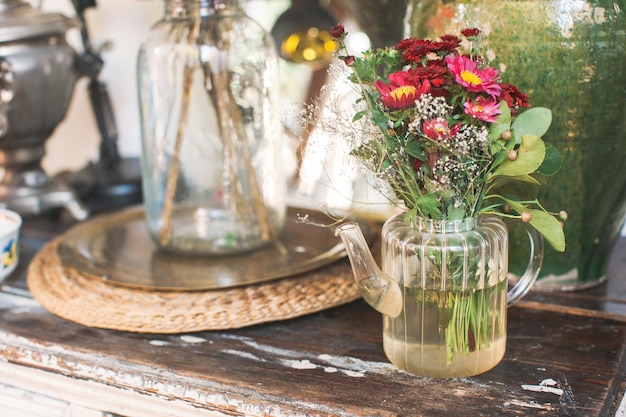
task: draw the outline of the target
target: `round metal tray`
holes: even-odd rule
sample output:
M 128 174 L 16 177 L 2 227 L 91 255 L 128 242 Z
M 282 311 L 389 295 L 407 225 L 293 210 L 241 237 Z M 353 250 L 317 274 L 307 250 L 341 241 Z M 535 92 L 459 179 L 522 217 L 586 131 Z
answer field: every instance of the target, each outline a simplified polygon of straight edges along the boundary
M 334 228 L 313 225 L 329 223 L 329 218 L 323 213 L 309 209 L 289 207 L 285 227 L 280 237 L 272 244 L 250 253 L 234 256 L 183 256 L 160 251 L 149 237 L 143 207 L 133 207 L 122 211 L 93 218 L 75 226 L 61 236 L 58 251 L 61 261 L 88 277 L 119 285 L 143 289 L 188 291 L 220 289 L 260 283 L 307 272 L 329 264 L 345 256 L 345 249 L 339 238 L 334 236 Z M 359 222 L 366 238 L 370 241 L 374 235 L 374 226 L 360 219 L 353 219 Z M 304 223 L 298 220 L 307 215 L 309 222 Z

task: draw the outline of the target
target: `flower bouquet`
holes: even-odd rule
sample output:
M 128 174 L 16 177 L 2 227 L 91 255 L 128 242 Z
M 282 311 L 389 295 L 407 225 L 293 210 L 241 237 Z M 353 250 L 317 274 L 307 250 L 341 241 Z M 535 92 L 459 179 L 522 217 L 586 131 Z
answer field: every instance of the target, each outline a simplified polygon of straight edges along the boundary
M 501 218 L 520 220 L 540 235 L 558 251 L 565 251 L 563 224 L 567 217 L 566 211 L 550 212 L 535 199 L 523 200 L 507 192 L 507 184 L 517 181 L 540 185 L 538 178 L 555 174 L 561 167 L 560 152 L 540 138 L 551 124 L 551 111 L 540 107 L 530 108 L 528 96 L 513 85 L 502 81 L 500 70 L 489 66 L 487 57 L 480 54 L 480 31 L 474 28 L 464 29 L 459 36 L 445 35 L 436 40 L 411 38 L 400 41 L 396 46 L 366 51 L 359 57 L 349 54 L 345 45 L 346 31 L 339 23 L 329 31 L 339 44 L 340 57 L 349 70 L 348 79 L 358 92 L 349 128 L 350 153 L 386 187 L 393 192 L 393 201 L 404 209 L 403 219 L 389 219 L 383 227 L 383 268 L 403 289 L 402 313 L 396 317 L 385 317 L 383 338 L 387 357 L 402 369 L 428 376 L 465 376 L 481 372 L 495 365 L 504 354 L 506 323 L 507 233 Z M 524 284 L 524 295 L 536 277 L 541 262 L 534 264 L 531 255 L 532 272 Z M 508 298 L 509 303 L 522 296 L 514 288 Z M 453 372 L 440 371 L 456 360 L 458 364 Z M 484 364 L 475 369 L 465 369 L 483 360 Z M 424 357 L 426 351 L 434 352 L 430 357 Z
M 476 52 L 481 32 L 475 28 L 463 29 L 461 36 L 445 35 L 438 40 L 409 38 L 401 41 L 395 47 L 366 51 L 361 58 L 347 54 L 344 40 L 347 34 L 340 23 L 329 30 L 340 46 L 340 57 L 352 71 L 348 78 L 360 92 L 352 122 L 365 121 L 362 140 L 352 144 L 351 154 L 388 186 L 406 211 L 406 219 L 414 223 L 416 217 L 454 220 L 486 214 L 519 219 L 532 225 L 558 252 L 566 249 L 562 226 L 568 215 L 565 211 L 549 212 L 537 200 L 523 201 L 506 194 L 506 182 L 519 181 L 540 184 L 532 174 L 553 175 L 561 168 L 561 157 L 558 150 L 541 139 L 551 124 L 551 110 L 540 107 L 530 108 L 528 96 L 512 84 L 502 82 L 499 71 L 487 65 L 487 59 Z M 468 49 L 464 55 L 461 51 L 462 45 Z

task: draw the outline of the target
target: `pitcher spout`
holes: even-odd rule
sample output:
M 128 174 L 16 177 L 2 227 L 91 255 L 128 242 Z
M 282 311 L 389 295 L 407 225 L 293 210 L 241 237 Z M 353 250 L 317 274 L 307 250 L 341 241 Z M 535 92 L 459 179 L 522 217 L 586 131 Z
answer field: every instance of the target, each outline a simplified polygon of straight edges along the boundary
M 338 226 L 335 231 L 335 235 L 341 238 L 346 249 L 359 290 L 362 297 L 369 305 L 384 315 L 391 317 L 398 317 L 403 309 L 402 293 L 401 288 L 395 280 L 381 270 L 376 263 L 358 224 L 354 222 L 348 222 Z

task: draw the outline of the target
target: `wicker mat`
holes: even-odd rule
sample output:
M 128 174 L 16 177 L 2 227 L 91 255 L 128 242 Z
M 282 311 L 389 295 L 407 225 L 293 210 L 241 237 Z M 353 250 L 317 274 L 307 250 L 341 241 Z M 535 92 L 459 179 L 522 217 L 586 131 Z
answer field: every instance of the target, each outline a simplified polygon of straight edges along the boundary
M 322 268 L 302 274 L 254 285 L 217 290 L 187 292 L 183 291 L 150 291 L 113 285 L 83 276 L 80 272 L 64 264 L 58 255 L 57 248 L 60 239 L 58 238 L 43 247 L 30 264 L 27 275 L 28 286 L 34 298 L 50 312 L 63 318 L 86 326 L 144 333 L 177 333 L 207 330 L 234 329 L 261 323 L 288 319 L 334 307 L 356 300 L 359 296 L 347 258 Z

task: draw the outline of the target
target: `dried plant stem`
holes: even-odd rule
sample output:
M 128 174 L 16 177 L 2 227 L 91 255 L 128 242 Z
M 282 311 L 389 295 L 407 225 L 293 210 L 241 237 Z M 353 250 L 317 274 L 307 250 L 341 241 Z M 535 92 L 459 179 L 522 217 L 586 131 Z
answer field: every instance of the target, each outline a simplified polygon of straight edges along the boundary
M 187 62 L 184 68 L 180 111 L 178 121 L 176 139 L 173 152 L 171 164 L 169 168 L 166 186 L 165 198 L 161 215 L 162 221 L 159 237 L 161 244 L 165 245 L 170 242 L 172 231 L 172 214 L 174 205 L 174 201 L 179 174 L 180 158 L 180 150 L 184 136 L 187 119 L 194 68 L 194 63 Z M 191 44 L 195 38 L 200 24 L 196 21 L 190 30 L 188 36 L 188 43 Z
M 273 238 L 273 232 L 261 192 L 253 165 L 243 125 L 242 117 L 228 84 L 228 73 L 223 70 L 213 74 L 214 98 L 216 102 L 219 124 L 224 146 L 225 153 L 229 153 L 233 157 L 238 154 L 237 149 L 241 150 L 240 155 L 244 162 L 247 175 L 247 179 L 252 197 L 253 208 L 259 224 L 263 241 Z M 233 189 L 236 207 L 241 216 L 245 216 L 245 199 L 241 196 L 239 188 L 234 184 Z M 231 161 L 229 168 L 231 177 L 240 183 L 243 179 L 238 176 L 234 170 L 233 158 L 226 157 L 225 161 Z
M 263 240 L 270 240 L 273 236 L 273 231 L 260 189 L 252 161 L 245 132 L 243 128 L 243 120 L 229 86 L 228 72 L 223 67 L 213 73 L 209 64 L 205 63 L 203 67 L 207 80 L 206 85 L 215 107 L 224 148 L 225 160 L 228 165 L 229 176 L 232 182 L 232 190 L 235 207 L 239 215 L 243 218 L 247 217 L 246 201 L 240 188 L 242 179 L 237 175 L 235 162 L 239 155 L 243 160 L 246 168 L 247 178 L 252 196 L 252 205 L 259 223 Z M 167 179 L 165 198 L 162 213 L 162 226 L 160 232 L 160 240 L 162 244 L 166 244 L 171 240 L 172 230 L 172 214 L 180 167 L 180 152 L 187 122 L 190 94 L 192 86 L 194 63 L 187 63 L 184 69 L 181 102 L 176 139 Z M 199 28 L 199 22 L 195 22 L 188 36 L 188 42 L 190 46 L 197 36 Z

